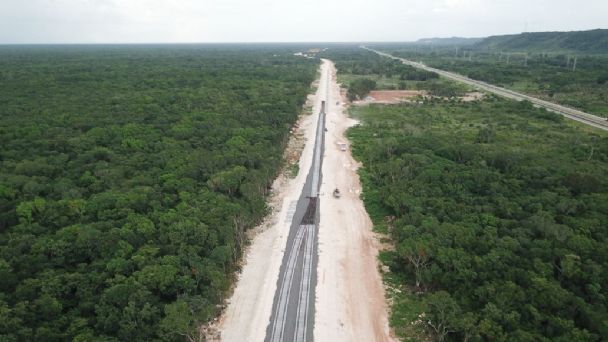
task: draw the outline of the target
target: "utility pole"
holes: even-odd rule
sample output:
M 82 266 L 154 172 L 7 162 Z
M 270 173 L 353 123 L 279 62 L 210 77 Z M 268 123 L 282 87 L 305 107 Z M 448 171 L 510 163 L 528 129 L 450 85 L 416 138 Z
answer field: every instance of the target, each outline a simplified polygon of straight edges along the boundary
M 575 56 L 574 59 L 572 70 L 573 71 L 577 70 L 576 69 L 577 61 L 577 56 Z
M 529 54 L 525 53 L 525 57 L 524 66 L 526 66 L 527 68 L 528 62 L 527 64 L 528 60 L 528 55 Z

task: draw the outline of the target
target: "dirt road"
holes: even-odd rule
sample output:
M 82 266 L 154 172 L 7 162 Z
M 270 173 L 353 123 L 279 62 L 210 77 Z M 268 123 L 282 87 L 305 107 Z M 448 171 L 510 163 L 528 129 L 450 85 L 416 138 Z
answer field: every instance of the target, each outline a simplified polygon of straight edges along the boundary
M 377 258 L 379 244 L 372 230 L 372 224 L 359 196 L 361 187 L 358 175 L 356 171 L 358 166 L 348 148 L 343 152 L 340 147 L 341 143 L 348 143 L 343 133 L 357 122 L 345 116 L 342 98 L 336 81 L 334 64 L 329 61 L 332 75 L 330 85 L 326 123 L 327 128 L 324 163 L 322 168 L 323 180 L 320 199 L 319 251 L 316 307 L 314 341 L 392 341 L 388 325 L 387 308 L 385 302 L 384 291 Z M 333 198 L 332 192 L 337 187 L 343 195 L 338 199 Z

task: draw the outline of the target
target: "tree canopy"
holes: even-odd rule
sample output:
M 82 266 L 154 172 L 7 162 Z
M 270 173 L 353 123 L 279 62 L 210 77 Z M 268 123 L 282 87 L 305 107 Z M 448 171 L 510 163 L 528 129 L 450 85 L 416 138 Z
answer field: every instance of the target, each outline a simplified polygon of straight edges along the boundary
M 604 285 L 608 279 L 608 255 L 606 251 L 608 219 L 608 137 L 605 133 L 565 121 L 562 117 L 533 107 L 530 103 L 520 103 L 491 97 L 481 102 L 463 103 L 431 101 L 421 105 L 403 105 L 356 107 L 351 111 L 363 124 L 350 130 L 354 155 L 362 162 L 363 197 L 377 227 L 386 229 L 394 241 L 395 250 L 383 252 L 382 258 L 390 270 L 391 285 L 407 289 L 395 301 L 392 320 L 394 328 L 402 334 L 412 334 L 412 325 L 441 341 L 598 341 L 608 339 L 608 293 Z
M 244 242 L 244 231 L 259 222 L 266 212 L 265 198 L 282 162 L 281 153 L 315 76 L 317 62 L 293 56 L 290 47 L 189 45 L 165 46 L 0 47 L 0 340 L 35 341 L 182 341 L 187 337 L 196 338 L 196 326 L 215 316 L 232 279 Z

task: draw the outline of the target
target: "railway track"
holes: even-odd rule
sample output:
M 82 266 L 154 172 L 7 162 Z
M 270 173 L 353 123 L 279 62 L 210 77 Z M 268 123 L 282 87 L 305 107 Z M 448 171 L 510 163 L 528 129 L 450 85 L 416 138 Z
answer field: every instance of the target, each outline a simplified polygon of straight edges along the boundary
M 311 341 L 313 334 L 314 310 L 317 257 L 317 237 L 319 217 L 318 211 L 319 191 L 322 177 L 321 170 L 323 159 L 326 109 L 329 105 L 328 101 L 329 73 L 326 73 L 326 92 L 317 123 L 313 159 L 307 179 L 294 210 L 287 244 L 277 285 L 270 323 L 267 328 L 266 342 L 277 342 L 294 341 L 298 342 Z

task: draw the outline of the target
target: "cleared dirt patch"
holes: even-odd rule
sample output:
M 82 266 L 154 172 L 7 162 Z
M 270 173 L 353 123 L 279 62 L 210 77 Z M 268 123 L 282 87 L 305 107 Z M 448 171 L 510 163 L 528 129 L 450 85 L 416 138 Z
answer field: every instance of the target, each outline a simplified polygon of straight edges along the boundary
M 370 92 L 366 98 L 362 100 L 353 102 L 353 104 L 357 105 L 361 105 L 374 103 L 387 104 L 393 104 L 397 103 L 410 101 L 419 96 L 425 96 L 427 92 L 416 90 L 375 90 Z
M 484 97 L 484 93 L 480 92 L 470 92 L 468 93 L 467 93 L 461 98 L 463 102 L 470 102 L 480 100 Z
M 433 98 L 440 98 L 442 97 L 431 96 L 427 91 L 421 90 L 375 90 L 370 92 L 368 96 L 365 99 L 352 102 L 353 105 L 384 104 L 410 103 L 415 102 L 415 99 L 419 96 L 424 99 Z M 469 92 L 462 96 L 456 98 L 464 102 L 471 102 L 481 100 L 486 95 L 481 92 Z M 441 98 L 448 101 L 451 98 Z

